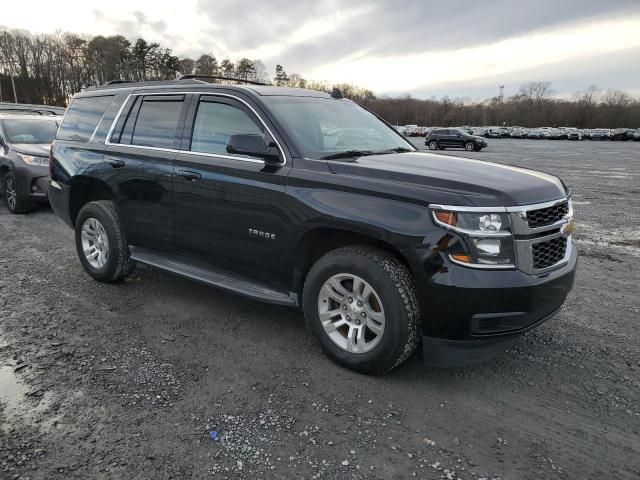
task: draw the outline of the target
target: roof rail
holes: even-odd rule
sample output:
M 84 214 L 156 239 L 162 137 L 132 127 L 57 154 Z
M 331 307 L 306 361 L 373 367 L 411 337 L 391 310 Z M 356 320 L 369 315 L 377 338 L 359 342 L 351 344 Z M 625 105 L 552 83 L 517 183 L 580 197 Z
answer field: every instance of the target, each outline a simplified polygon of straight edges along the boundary
M 122 83 L 131 83 L 131 81 L 118 79 L 114 79 L 109 81 L 102 85 L 124 84 Z
M 42 105 L 24 104 L 1 102 L 0 105 L 0 113 L 6 112 L 19 113 L 32 113 L 40 115 L 63 115 L 65 111 L 65 107 L 61 107 Z
M 253 85 L 260 85 L 267 86 L 270 84 L 235 77 L 231 77 L 210 75 L 188 74 L 184 74 L 177 78 L 179 80 L 194 79 L 200 79 L 202 78 L 218 80 L 226 80 L 240 82 Z

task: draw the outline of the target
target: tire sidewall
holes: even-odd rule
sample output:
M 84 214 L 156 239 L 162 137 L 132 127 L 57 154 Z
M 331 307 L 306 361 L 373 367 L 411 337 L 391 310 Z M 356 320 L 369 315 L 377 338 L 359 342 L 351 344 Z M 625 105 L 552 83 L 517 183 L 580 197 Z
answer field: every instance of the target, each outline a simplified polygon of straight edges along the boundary
M 20 188 L 14 173 L 10 171 L 5 174 L 2 187 L 3 185 L 4 200 L 6 205 L 8 209 L 11 213 L 19 213 L 21 210 L 21 195 Z M 11 179 L 13 182 L 13 188 L 16 194 L 16 200 L 15 207 L 12 209 L 9 204 L 8 197 L 7 188 L 7 184 Z
M 471 143 L 470 141 L 465 143 L 465 150 L 468 151 L 473 151 L 475 150 L 475 146 L 472 141 Z M 471 148 L 469 148 L 469 145 L 471 145 Z
M 112 221 L 102 208 L 90 202 L 82 208 L 77 217 L 75 225 L 75 240 L 78 256 L 85 270 L 94 278 L 101 281 L 108 281 L 113 278 L 118 267 L 118 259 L 119 255 L 116 231 Z M 81 234 L 83 224 L 89 218 L 94 218 L 100 222 L 106 232 L 109 244 L 109 256 L 106 264 L 102 268 L 98 269 L 92 266 L 86 258 L 83 252 Z
M 438 148 L 438 142 L 434 140 L 429 142 L 428 146 L 430 150 L 437 150 Z
M 392 279 L 382 268 L 365 257 L 341 254 L 328 259 L 320 259 L 310 272 L 303 291 L 303 308 L 308 328 L 318 340 L 324 352 L 337 363 L 348 368 L 367 373 L 382 373 L 392 368 L 405 347 L 409 333 L 407 322 L 405 306 Z M 362 278 L 372 286 L 382 302 L 385 315 L 385 328 L 381 340 L 371 351 L 360 354 L 350 353 L 337 346 L 326 333 L 319 318 L 318 305 L 318 296 L 326 281 L 333 276 L 341 273 L 353 274 Z

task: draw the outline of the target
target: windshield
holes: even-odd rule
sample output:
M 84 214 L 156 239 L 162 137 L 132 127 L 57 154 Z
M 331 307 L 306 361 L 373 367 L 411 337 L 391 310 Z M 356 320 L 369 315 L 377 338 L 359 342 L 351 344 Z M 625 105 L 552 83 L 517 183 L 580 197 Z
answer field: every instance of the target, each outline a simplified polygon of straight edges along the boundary
M 414 147 L 405 140 L 394 130 L 379 120 L 376 116 L 351 101 L 323 98 L 301 97 L 265 97 L 265 101 L 271 108 L 277 118 L 291 134 L 304 157 L 319 159 L 342 153 L 353 152 L 353 156 L 358 156 L 358 152 L 373 153 L 395 151 L 415 151 Z
M 33 119 L 6 119 L 3 123 L 7 138 L 7 142 L 13 144 L 51 144 L 55 138 L 58 126 L 56 121 L 35 118 Z

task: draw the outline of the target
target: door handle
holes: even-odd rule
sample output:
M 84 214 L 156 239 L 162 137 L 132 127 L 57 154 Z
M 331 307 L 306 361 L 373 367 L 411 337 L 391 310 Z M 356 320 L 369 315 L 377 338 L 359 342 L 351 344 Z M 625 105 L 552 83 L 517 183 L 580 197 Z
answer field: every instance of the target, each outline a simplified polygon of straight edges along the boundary
M 201 174 L 196 172 L 185 170 L 178 170 L 178 175 L 184 178 L 189 181 L 193 181 L 201 178 Z
M 113 168 L 121 168 L 125 166 L 125 162 L 123 160 L 111 159 L 107 159 L 107 163 Z

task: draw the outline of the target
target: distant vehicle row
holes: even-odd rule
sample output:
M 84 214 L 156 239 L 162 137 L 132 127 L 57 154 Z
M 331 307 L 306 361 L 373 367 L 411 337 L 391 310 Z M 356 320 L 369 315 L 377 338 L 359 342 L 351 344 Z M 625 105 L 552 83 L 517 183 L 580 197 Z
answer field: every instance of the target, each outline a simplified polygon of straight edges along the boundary
M 640 141 L 640 129 L 621 128 L 615 129 L 580 129 L 568 127 L 561 127 L 557 128 L 551 127 L 528 128 L 520 127 L 477 127 L 461 126 L 459 127 L 452 127 L 474 136 L 488 138 L 546 139 L 555 140 L 607 140 L 626 141 L 631 140 Z M 398 131 L 406 136 L 420 136 L 427 137 L 429 133 L 435 129 L 441 129 L 445 127 L 420 127 L 416 125 L 396 126 Z

